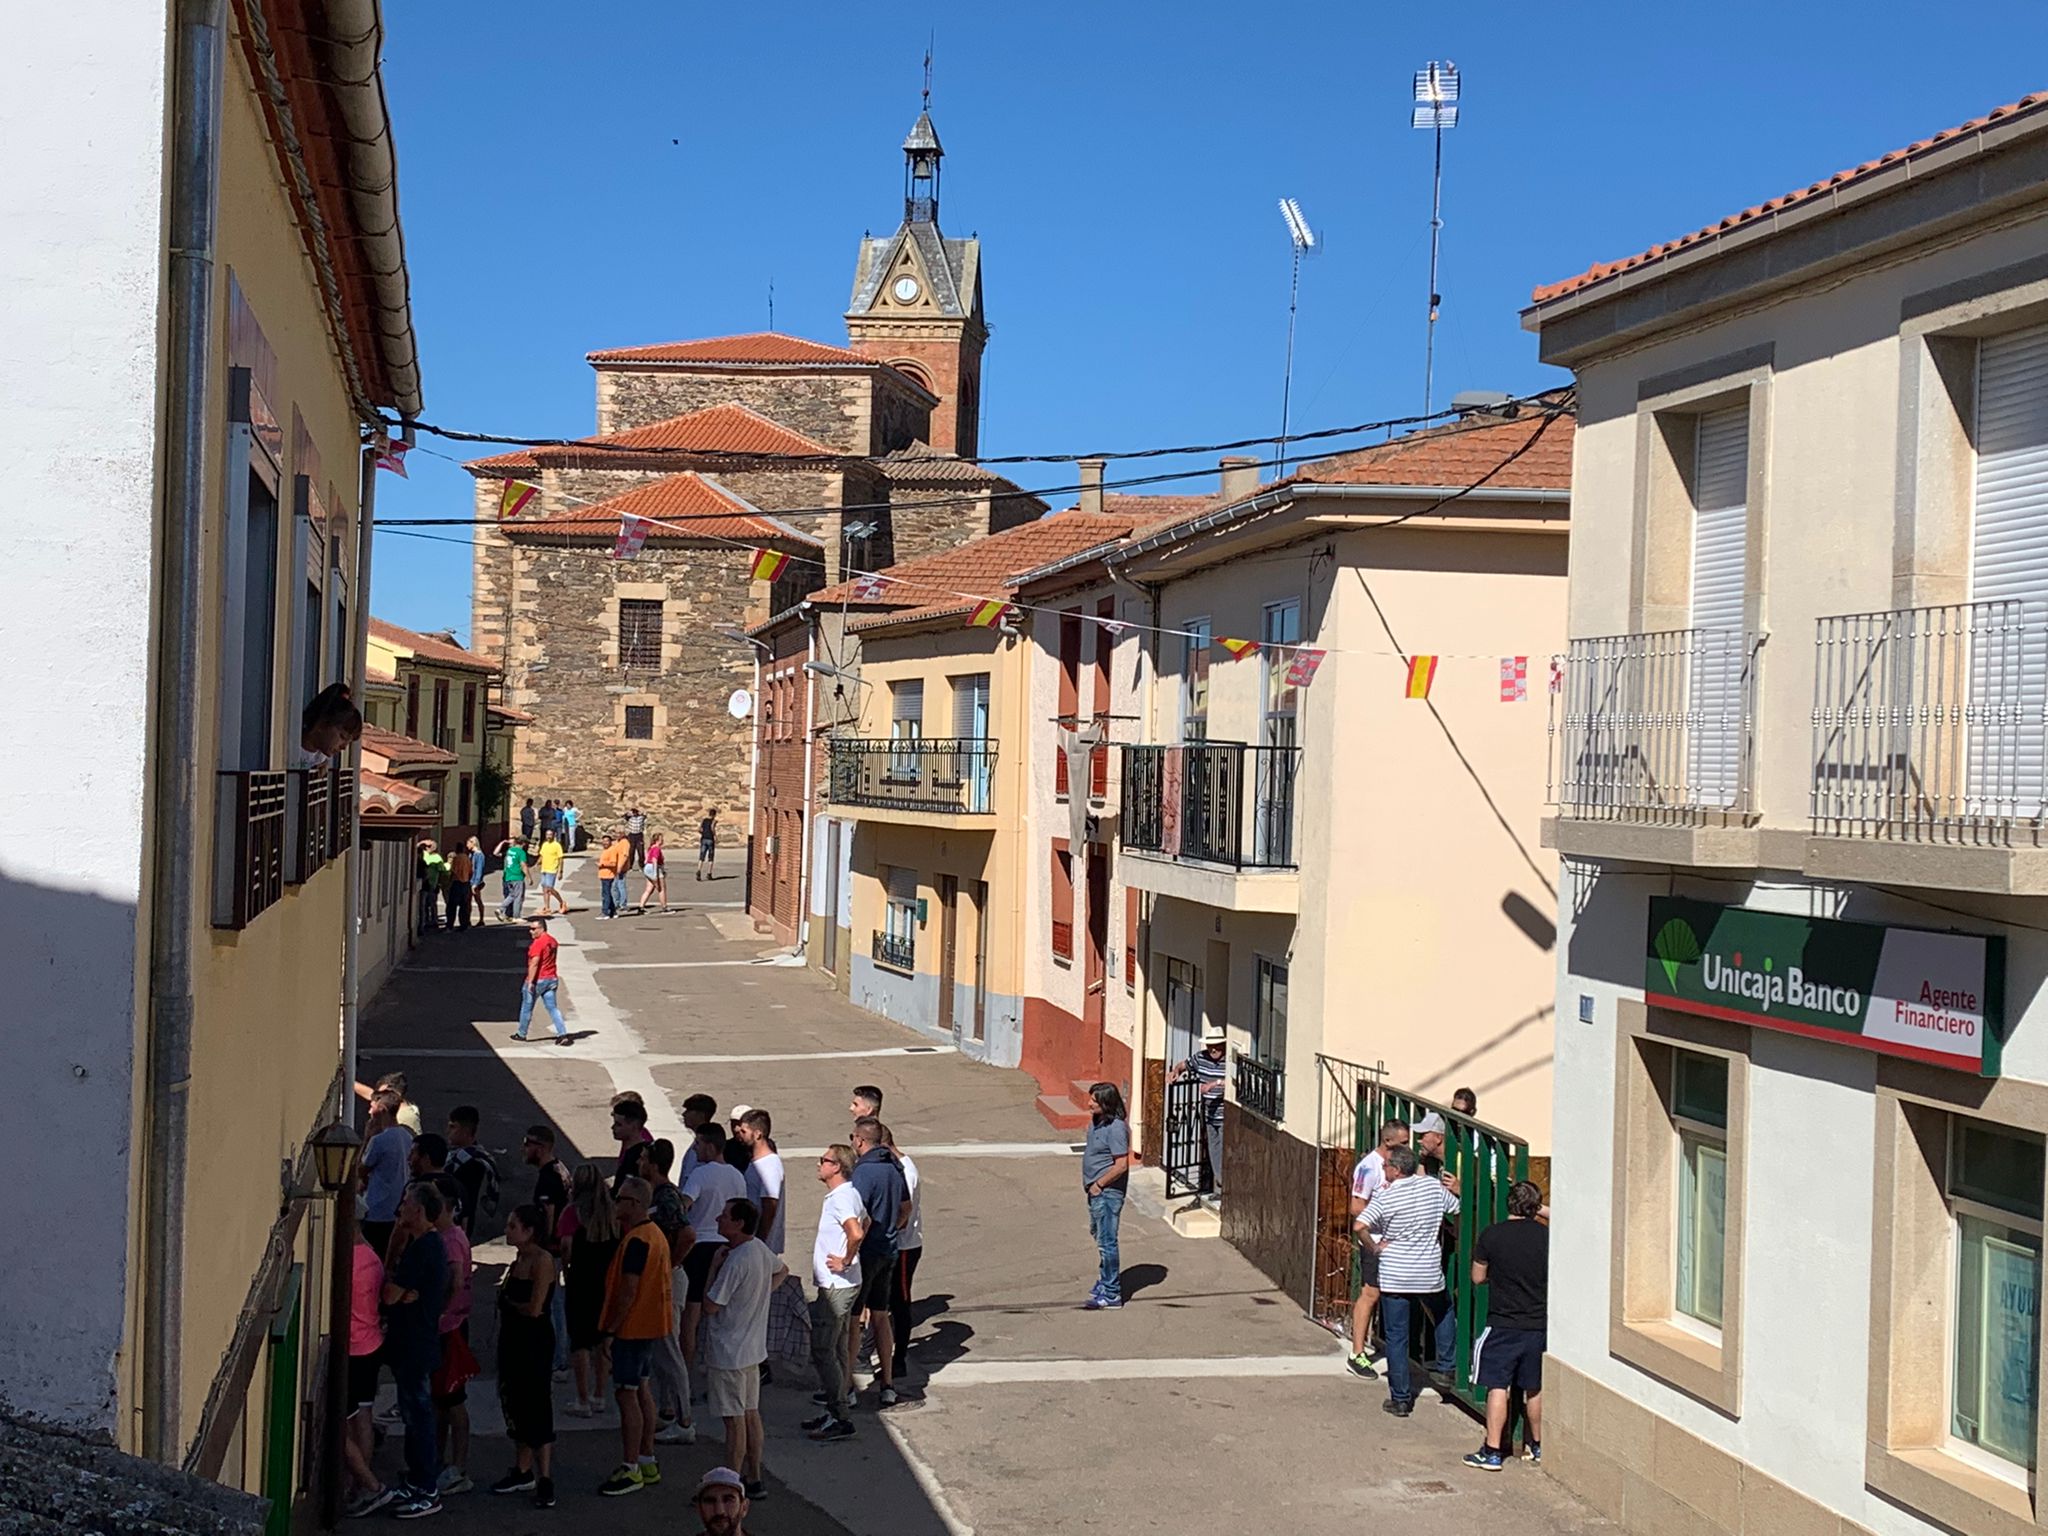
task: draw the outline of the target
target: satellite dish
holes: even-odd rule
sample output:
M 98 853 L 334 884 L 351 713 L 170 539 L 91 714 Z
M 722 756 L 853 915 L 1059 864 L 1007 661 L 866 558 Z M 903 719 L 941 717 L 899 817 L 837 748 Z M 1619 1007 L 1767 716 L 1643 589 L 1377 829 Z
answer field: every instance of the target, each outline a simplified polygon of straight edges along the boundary
M 730 715 L 736 719 L 745 719 L 752 713 L 753 701 L 748 690 L 742 688 L 734 691 L 729 698 L 727 707 Z

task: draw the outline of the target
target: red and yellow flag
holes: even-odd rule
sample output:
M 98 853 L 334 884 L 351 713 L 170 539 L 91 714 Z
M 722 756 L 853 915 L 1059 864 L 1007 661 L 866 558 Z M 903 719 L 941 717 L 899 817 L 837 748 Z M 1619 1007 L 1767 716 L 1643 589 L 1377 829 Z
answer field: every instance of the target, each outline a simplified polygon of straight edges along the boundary
M 1410 659 L 1405 694 L 1408 699 L 1428 699 L 1439 659 L 1437 655 L 1416 655 Z
M 1230 637 L 1219 637 L 1214 640 L 1214 645 L 1228 654 L 1231 659 L 1241 659 L 1256 652 L 1259 648 L 1259 643 L 1253 640 Z
M 751 572 L 752 580 L 774 580 L 786 567 L 792 558 L 787 553 L 763 549 L 754 551 Z
M 970 615 L 968 622 L 971 627 L 996 627 L 1013 619 L 1016 613 L 1015 605 L 1005 602 L 990 600 L 978 603 Z
M 517 516 L 532 503 L 539 493 L 538 487 L 526 482 L 515 480 L 505 480 L 501 493 L 500 512 L 501 519 L 509 519 Z

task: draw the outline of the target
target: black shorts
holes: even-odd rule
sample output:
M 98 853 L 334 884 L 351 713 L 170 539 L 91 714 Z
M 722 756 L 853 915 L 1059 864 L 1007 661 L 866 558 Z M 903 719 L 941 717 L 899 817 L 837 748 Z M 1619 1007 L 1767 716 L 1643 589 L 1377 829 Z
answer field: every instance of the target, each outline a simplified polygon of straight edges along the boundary
M 1380 1281 L 1380 1257 L 1378 1249 L 1372 1242 L 1361 1237 L 1358 1241 L 1360 1283 L 1364 1287 L 1378 1288 Z
M 710 1269 L 725 1245 L 721 1242 L 707 1244 L 700 1241 L 693 1245 L 686 1254 L 682 1265 L 687 1280 L 686 1303 L 700 1303 L 704 1300 Z
M 368 1410 L 373 1406 L 377 1393 L 382 1364 L 382 1356 L 380 1350 L 364 1355 L 349 1356 L 347 1384 L 349 1414 Z
M 1542 1385 L 1542 1359 L 1546 1349 L 1547 1331 L 1488 1326 L 1472 1345 L 1471 1379 L 1476 1385 L 1490 1390 L 1519 1388 L 1526 1393 L 1539 1392 Z
M 863 1278 L 854 1311 L 869 1310 L 886 1314 L 891 1306 L 895 1290 L 896 1260 L 892 1257 L 888 1261 L 862 1264 Z

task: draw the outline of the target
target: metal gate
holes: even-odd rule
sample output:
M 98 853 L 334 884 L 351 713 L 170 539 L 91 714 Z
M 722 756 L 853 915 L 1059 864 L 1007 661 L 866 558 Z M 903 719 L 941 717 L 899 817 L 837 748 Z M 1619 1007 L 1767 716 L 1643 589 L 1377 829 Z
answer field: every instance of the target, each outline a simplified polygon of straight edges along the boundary
M 1460 1179 L 1460 1206 L 1446 1256 L 1446 1285 L 1456 1317 L 1455 1367 L 1448 1381 L 1418 1370 L 1418 1376 L 1470 1405 L 1483 1410 L 1486 1393 L 1469 1382 L 1472 1343 L 1486 1326 L 1487 1290 L 1471 1281 L 1471 1257 L 1478 1233 L 1507 1217 L 1507 1199 L 1511 1183 L 1528 1177 L 1529 1155 L 1526 1141 L 1439 1103 L 1385 1084 L 1376 1071 L 1330 1058 L 1317 1058 L 1326 1090 L 1321 1110 L 1323 1155 L 1350 1142 L 1342 1153 L 1355 1161 L 1376 1143 L 1379 1126 L 1393 1121 L 1412 1124 L 1433 1110 L 1445 1121 L 1444 1168 Z M 1344 1203 L 1328 1213 L 1319 1212 L 1318 1232 L 1340 1227 L 1349 1250 L 1348 1178 Z M 1342 1314 L 1348 1324 L 1349 1301 L 1357 1294 L 1357 1271 L 1354 1263 L 1336 1271 L 1343 1276 Z M 1427 1349 L 1427 1328 L 1418 1328 L 1412 1337 L 1419 1348 Z M 1318 1294 L 1318 1319 L 1326 1318 L 1325 1298 Z M 1318 1265 L 1319 1294 L 1325 1267 Z
M 1165 1085 L 1163 1164 L 1168 1199 L 1209 1193 L 1214 1186 L 1207 1160 L 1204 1127 L 1205 1108 L 1200 1095 L 1200 1084 L 1192 1071 Z

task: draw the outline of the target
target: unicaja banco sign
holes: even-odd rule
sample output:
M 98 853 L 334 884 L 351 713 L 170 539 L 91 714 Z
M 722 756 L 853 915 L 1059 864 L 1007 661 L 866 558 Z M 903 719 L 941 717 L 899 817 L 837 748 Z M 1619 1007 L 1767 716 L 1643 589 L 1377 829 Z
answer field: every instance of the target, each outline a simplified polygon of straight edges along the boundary
M 1993 1078 L 1999 1074 L 2004 958 L 2000 937 L 1879 926 L 1733 907 L 1675 897 L 1650 898 L 1645 987 L 1649 1004 L 1826 1040 Z

